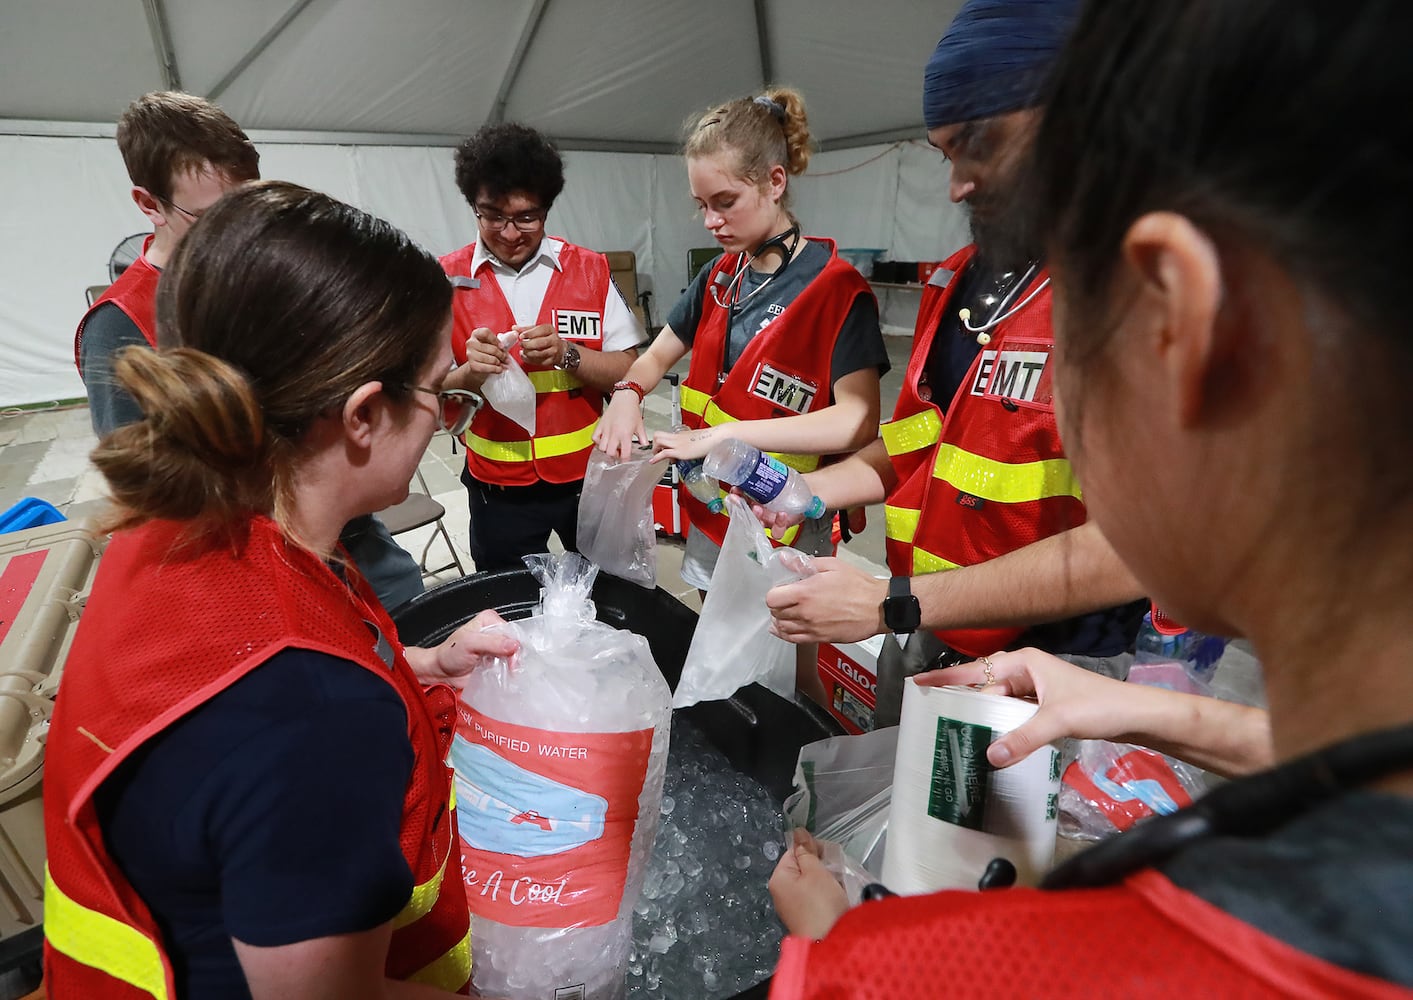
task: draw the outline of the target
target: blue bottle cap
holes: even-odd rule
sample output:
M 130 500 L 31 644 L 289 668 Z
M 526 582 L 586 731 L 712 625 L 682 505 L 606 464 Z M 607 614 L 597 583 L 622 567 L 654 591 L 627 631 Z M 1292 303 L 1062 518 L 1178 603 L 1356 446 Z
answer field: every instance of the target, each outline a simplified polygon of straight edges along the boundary
M 823 516 L 825 512 L 825 505 L 823 500 L 819 496 L 814 496 L 811 501 L 805 512 L 805 517 L 809 519 L 817 519 Z

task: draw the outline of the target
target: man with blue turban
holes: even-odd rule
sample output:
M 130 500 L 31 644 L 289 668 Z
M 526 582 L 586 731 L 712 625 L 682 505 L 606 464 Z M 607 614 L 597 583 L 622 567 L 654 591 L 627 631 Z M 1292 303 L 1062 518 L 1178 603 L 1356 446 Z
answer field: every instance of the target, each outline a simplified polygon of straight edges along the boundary
M 951 162 L 950 196 L 970 214 L 974 242 L 945 260 L 923 292 L 907 374 L 894 414 L 878 440 L 847 460 L 806 476 L 812 489 L 832 510 L 884 501 L 890 580 L 881 580 L 839 561 L 819 560 L 820 574 L 773 590 L 768 597 L 779 635 L 796 642 L 851 641 L 886 632 L 878 667 L 875 727 L 898 724 L 906 676 L 1020 646 L 1033 646 L 1110 676 L 1126 677 L 1131 649 L 1145 606 L 1138 585 L 1087 517 L 1079 488 L 1060 443 L 1048 366 L 1053 343 L 1049 278 L 1039 254 L 1009 235 L 1008 207 L 1015 202 L 1018 168 L 1040 114 L 1047 76 L 1076 16 L 1076 0 L 967 0 L 939 43 L 924 73 L 923 106 L 929 141 Z

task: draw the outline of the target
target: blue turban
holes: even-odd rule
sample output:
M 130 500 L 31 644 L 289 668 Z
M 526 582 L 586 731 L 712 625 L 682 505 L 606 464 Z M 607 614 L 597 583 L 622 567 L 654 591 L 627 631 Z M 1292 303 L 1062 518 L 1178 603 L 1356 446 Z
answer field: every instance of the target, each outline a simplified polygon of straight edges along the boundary
M 1048 74 L 1076 19 L 1078 0 L 967 0 L 938 44 L 925 69 L 923 99 L 924 118 L 927 128 L 962 123 L 1035 106 Z

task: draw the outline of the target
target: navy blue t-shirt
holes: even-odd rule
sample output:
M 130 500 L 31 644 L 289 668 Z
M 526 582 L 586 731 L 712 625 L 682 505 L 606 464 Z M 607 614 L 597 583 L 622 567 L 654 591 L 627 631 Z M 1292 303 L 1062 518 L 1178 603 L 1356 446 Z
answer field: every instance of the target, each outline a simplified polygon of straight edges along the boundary
M 371 930 L 397 915 L 410 897 L 414 879 L 400 848 L 401 815 L 413 761 L 404 704 L 392 684 L 360 666 L 323 653 L 292 649 L 281 652 L 154 738 L 103 782 L 94 798 L 107 850 L 154 915 L 175 969 L 178 997 L 206 1000 L 247 1000 L 250 996 L 230 939 L 258 946 L 278 946 L 326 936 Z

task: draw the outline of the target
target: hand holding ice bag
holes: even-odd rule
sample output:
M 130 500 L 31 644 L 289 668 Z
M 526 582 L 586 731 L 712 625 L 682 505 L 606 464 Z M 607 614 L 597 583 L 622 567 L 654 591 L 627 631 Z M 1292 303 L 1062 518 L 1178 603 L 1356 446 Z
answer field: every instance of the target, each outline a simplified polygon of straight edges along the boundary
M 507 355 L 504 370 L 490 376 L 483 383 L 481 393 L 488 404 L 533 435 L 535 431 L 535 388 L 513 355 Z M 508 351 L 517 342 L 519 335 L 513 331 L 499 334 L 500 345 Z
M 622 462 L 596 449 L 589 459 L 577 516 L 577 547 L 585 557 L 605 572 L 647 588 L 655 587 L 656 543 L 651 497 L 660 477 L 660 467 L 651 463 L 651 449 L 635 448 L 632 458 Z

